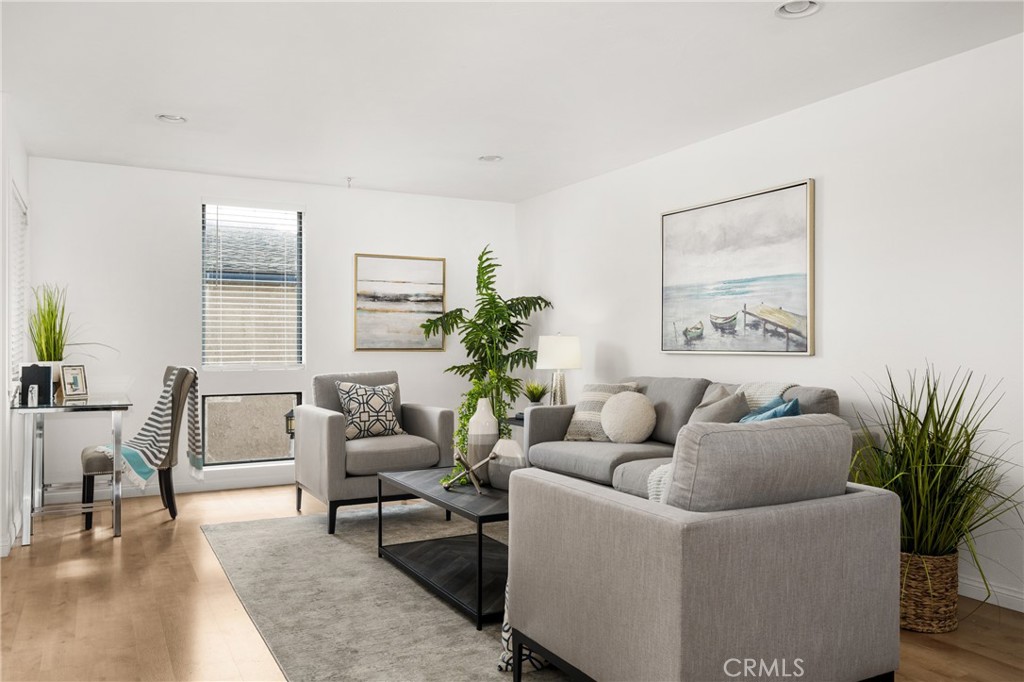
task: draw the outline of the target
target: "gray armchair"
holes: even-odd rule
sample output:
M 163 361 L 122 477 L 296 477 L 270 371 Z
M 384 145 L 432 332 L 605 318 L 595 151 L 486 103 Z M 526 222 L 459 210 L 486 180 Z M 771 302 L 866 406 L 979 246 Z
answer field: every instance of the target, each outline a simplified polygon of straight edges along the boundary
M 316 375 L 312 387 L 313 405 L 299 405 L 295 410 L 295 456 L 296 508 L 301 511 L 302 490 L 328 505 L 328 533 L 335 533 L 337 510 L 339 506 L 375 502 L 378 472 L 452 467 L 453 463 L 454 414 L 452 410 L 415 404 L 401 404 L 400 391 L 395 394 L 396 416 L 405 434 L 345 441 L 347 419 L 343 411 L 335 383 L 339 381 L 375 386 L 398 383 L 398 374 L 392 371 Z M 413 496 L 385 486 L 383 490 L 385 500 L 409 499 Z

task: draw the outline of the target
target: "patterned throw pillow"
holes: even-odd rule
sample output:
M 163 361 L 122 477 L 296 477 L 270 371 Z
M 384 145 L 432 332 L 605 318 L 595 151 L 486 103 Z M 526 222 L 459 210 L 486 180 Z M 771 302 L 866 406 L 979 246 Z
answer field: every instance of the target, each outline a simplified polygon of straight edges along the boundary
M 569 441 L 587 441 L 612 442 L 601 426 L 601 412 L 606 401 L 613 395 L 626 391 L 637 391 L 637 382 L 629 382 L 618 384 L 593 384 L 585 385 L 580 399 L 577 403 L 564 440 Z
M 336 384 L 343 412 L 347 417 L 346 440 L 353 440 L 361 438 L 404 434 L 397 420 L 394 402 L 397 384 L 370 386 L 340 381 Z

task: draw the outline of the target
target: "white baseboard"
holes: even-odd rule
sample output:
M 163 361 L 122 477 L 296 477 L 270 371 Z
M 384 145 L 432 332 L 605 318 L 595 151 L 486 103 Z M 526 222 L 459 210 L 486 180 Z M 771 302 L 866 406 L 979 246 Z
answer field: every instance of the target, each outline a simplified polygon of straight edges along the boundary
M 990 581 L 989 586 L 991 590 L 991 595 L 988 600 L 989 603 L 1005 608 L 1024 613 L 1024 594 L 1020 587 L 1011 587 L 995 584 Z M 986 589 L 984 583 L 979 579 L 961 576 L 959 582 L 959 593 L 964 596 L 979 600 L 986 600 Z
M 179 469 L 184 475 L 175 476 L 174 487 L 177 494 L 243 488 L 250 488 L 294 484 L 294 463 L 290 461 L 269 463 L 208 466 L 204 469 L 204 480 L 198 482 L 186 473 L 187 465 L 182 465 Z M 81 493 L 75 490 L 50 491 L 46 495 L 47 504 L 54 503 L 77 502 L 81 500 Z M 153 480 L 144 493 L 131 485 L 123 484 L 121 495 L 125 498 L 159 494 L 159 486 Z M 97 499 L 108 497 L 107 490 L 97 487 Z

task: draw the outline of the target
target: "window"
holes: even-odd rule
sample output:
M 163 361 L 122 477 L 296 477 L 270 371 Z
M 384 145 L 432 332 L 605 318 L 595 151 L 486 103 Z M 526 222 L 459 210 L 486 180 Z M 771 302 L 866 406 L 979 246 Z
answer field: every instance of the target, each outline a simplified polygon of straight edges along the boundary
M 261 394 L 203 395 L 203 415 L 204 465 L 234 464 L 289 459 L 293 457 L 290 438 L 286 431 L 286 414 L 301 402 L 301 393 L 267 393 Z
M 303 364 L 303 325 L 302 212 L 204 204 L 202 217 L 203 237 L 203 310 L 202 363 L 204 367 L 297 367 Z

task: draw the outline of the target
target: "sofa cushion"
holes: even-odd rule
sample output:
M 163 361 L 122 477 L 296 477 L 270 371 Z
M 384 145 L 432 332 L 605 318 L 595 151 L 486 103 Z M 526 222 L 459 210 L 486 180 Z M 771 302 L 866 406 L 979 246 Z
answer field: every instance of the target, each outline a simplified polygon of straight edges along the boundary
M 653 405 L 647 397 L 633 391 L 625 391 L 612 396 L 607 400 L 601 412 L 601 427 L 612 442 L 621 443 L 642 443 L 650 437 L 656 423 L 656 415 Z
M 801 414 L 839 414 L 839 401 L 837 393 L 833 389 L 817 387 L 796 385 L 787 389 L 781 396 L 786 400 L 799 399 L 801 408 Z M 705 393 L 704 400 L 708 399 L 712 393 L 723 387 L 728 390 L 730 394 L 736 393 L 740 384 L 716 383 L 711 384 Z
M 839 399 L 837 393 L 833 389 L 807 386 L 795 386 L 788 389 L 782 396 L 787 401 L 799 399 L 801 415 L 816 414 L 839 414 Z
M 677 378 L 638 377 L 630 379 L 639 383 L 639 391 L 647 396 L 655 407 L 657 420 L 651 439 L 671 445 L 675 443 L 677 433 L 688 421 L 694 409 L 701 401 L 710 383 L 707 379 L 695 378 Z
M 668 503 L 691 511 L 716 511 L 781 504 L 844 494 L 850 462 L 852 438 L 848 422 L 834 415 L 805 415 L 749 424 L 720 424 L 706 423 L 687 425 L 680 434 L 674 453 L 674 471 L 668 494 Z
M 710 387 L 704 398 L 703 402 L 695 408 L 688 421 L 689 424 L 702 422 L 731 423 L 737 422 L 750 412 L 744 393 L 740 392 L 731 394 L 726 387 L 719 385 L 716 391 L 712 392 Z
M 347 416 L 346 439 L 351 440 L 364 438 L 395 435 L 404 433 L 398 421 L 394 406 L 399 384 L 374 386 L 338 381 L 336 384 L 342 411 Z
M 346 473 L 355 476 L 373 475 L 379 472 L 423 469 L 433 467 L 438 463 L 440 455 L 436 444 L 424 438 L 407 434 L 386 436 L 347 441 L 345 445 L 346 455 L 345 467 Z
M 672 459 L 669 457 L 639 460 L 628 462 L 619 466 L 614 470 L 612 480 L 612 487 L 617 490 L 644 498 L 648 498 L 648 485 L 651 472 L 658 467 L 665 464 L 671 463 Z
M 611 396 L 624 391 L 635 391 L 637 386 L 635 381 L 615 384 L 588 384 L 584 386 L 581 396 L 576 406 L 565 436 L 566 441 L 588 441 L 609 442 L 610 439 L 601 426 L 601 413 L 606 402 Z
M 614 471 L 620 465 L 634 460 L 669 457 L 672 452 L 672 447 L 655 441 L 648 441 L 638 444 L 626 444 L 595 442 L 551 441 L 536 444 L 530 447 L 528 457 L 530 464 L 539 468 L 611 486 Z

